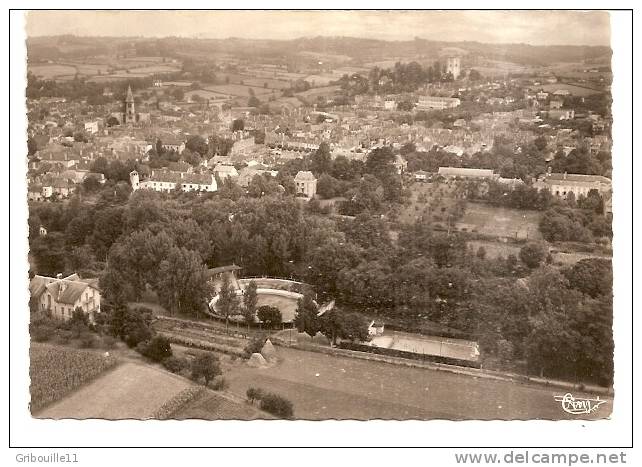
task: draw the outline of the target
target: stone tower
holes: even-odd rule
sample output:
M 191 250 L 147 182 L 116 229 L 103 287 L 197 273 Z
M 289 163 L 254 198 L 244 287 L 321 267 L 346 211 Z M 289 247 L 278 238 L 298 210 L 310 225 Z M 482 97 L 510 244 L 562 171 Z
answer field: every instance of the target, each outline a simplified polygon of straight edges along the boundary
M 135 170 L 131 172 L 130 173 L 130 182 L 132 187 L 132 191 L 137 191 L 140 187 L 139 180 L 139 176 L 138 172 Z
M 454 79 L 458 78 L 461 72 L 461 66 L 460 57 L 448 57 L 447 60 L 447 64 L 446 71 L 447 73 L 451 73 Z
M 136 121 L 135 107 L 133 95 L 130 86 L 128 86 L 125 102 L 125 123 L 135 123 Z

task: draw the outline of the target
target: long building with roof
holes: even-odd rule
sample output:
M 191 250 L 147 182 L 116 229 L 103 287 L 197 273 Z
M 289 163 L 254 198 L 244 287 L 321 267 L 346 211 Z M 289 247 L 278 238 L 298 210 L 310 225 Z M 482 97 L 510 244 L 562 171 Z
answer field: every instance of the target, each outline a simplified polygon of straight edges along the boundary
M 195 173 L 181 172 L 166 170 L 153 170 L 148 178 L 141 182 L 137 171 L 130 172 L 130 180 L 133 192 L 140 189 L 149 189 L 160 192 L 170 192 L 178 187 L 183 191 L 198 191 L 213 192 L 217 191 L 217 183 L 215 177 L 212 173 Z
M 570 192 L 574 193 L 575 197 L 583 196 L 587 196 L 590 191 L 594 189 L 598 191 L 601 195 L 607 195 L 611 193 L 612 187 L 611 179 L 598 175 L 571 174 L 565 173 L 547 173 L 532 185 L 536 188 L 549 190 L 553 196 L 565 199 Z

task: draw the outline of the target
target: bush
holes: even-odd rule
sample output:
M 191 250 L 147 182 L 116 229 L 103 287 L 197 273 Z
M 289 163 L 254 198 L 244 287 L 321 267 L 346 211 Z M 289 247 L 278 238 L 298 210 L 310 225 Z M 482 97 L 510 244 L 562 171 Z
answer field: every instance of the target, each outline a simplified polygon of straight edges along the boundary
M 37 342 L 45 342 L 51 340 L 54 336 L 56 331 L 55 327 L 49 324 L 39 324 L 31 326 L 30 333 L 32 339 Z
M 215 377 L 209 385 L 210 388 L 217 391 L 222 390 L 229 388 L 229 382 L 222 376 L 217 376 L 219 377 Z
M 251 356 L 251 354 L 256 353 L 260 353 L 266 340 L 266 336 L 259 336 L 253 338 L 246 346 L 244 349 L 247 357 Z
M 294 412 L 292 402 L 276 394 L 269 393 L 262 396 L 261 401 L 260 408 L 271 414 L 281 418 L 289 419 L 293 418 Z
M 190 367 L 190 363 L 187 359 L 175 356 L 171 356 L 165 359 L 164 359 L 162 363 L 165 368 L 169 371 L 176 374 L 180 374 L 185 370 Z
M 143 350 L 142 354 L 148 358 L 156 362 L 161 362 L 167 358 L 171 357 L 172 355 L 171 345 L 169 341 L 166 337 L 157 335 L 152 338 L 142 349 Z
M 55 331 L 55 338 L 57 343 L 63 345 L 64 345 L 68 344 L 72 337 L 72 335 L 71 331 L 66 330 L 62 329 L 59 329 Z
M 95 335 L 87 331 L 82 333 L 79 338 L 80 340 L 80 347 L 83 348 L 94 348 L 96 345 L 96 339 Z
M 103 335 L 102 338 L 102 342 L 103 348 L 107 349 L 111 349 L 115 348 L 117 340 L 112 336 L 110 335 Z
M 261 400 L 264 394 L 264 392 L 259 388 L 250 387 L 246 392 L 246 396 L 249 402 L 252 403 L 256 400 Z
M 191 375 L 192 379 L 198 382 L 203 377 L 206 387 L 213 378 L 221 374 L 220 364 L 218 359 L 213 353 L 205 352 L 196 357 L 191 366 Z

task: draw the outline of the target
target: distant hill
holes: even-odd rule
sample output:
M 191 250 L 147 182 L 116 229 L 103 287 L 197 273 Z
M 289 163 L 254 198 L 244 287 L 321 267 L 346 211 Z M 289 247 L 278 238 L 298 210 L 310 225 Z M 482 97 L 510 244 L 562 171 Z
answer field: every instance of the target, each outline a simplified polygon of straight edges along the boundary
M 123 37 L 81 37 L 65 35 L 61 36 L 28 38 L 27 47 L 30 60 L 54 60 L 64 58 L 79 58 L 114 53 L 132 54 L 142 56 L 158 55 L 178 58 L 202 56 L 212 58 L 210 54 L 227 54 L 246 59 L 258 58 L 287 60 L 301 57 L 301 52 L 341 57 L 344 62 L 346 56 L 355 63 L 364 63 L 388 58 L 439 57 L 444 49 L 453 49 L 463 54 L 494 60 L 498 60 L 532 66 L 546 66 L 562 62 L 609 62 L 612 49 L 604 46 L 537 46 L 525 44 L 490 44 L 478 42 L 456 42 L 434 41 L 417 38 L 410 41 L 388 41 L 349 37 L 306 37 L 287 41 L 242 39 L 238 38 L 216 39 L 182 38 L 175 37 L 159 38 Z

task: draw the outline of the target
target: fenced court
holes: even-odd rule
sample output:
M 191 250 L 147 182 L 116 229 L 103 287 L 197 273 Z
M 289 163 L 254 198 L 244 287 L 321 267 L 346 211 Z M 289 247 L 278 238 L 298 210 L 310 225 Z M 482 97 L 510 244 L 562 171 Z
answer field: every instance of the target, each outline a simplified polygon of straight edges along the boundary
M 472 341 L 434 336 L 425 336 L 414 334 L 395 331 L 387 331 L 384 335 L 373 338 L 370 344 L 378 347 L 414 353 L 422 355 L 438 356 L 470 361 L 477 361 L 479 357 L 478 343 Z

